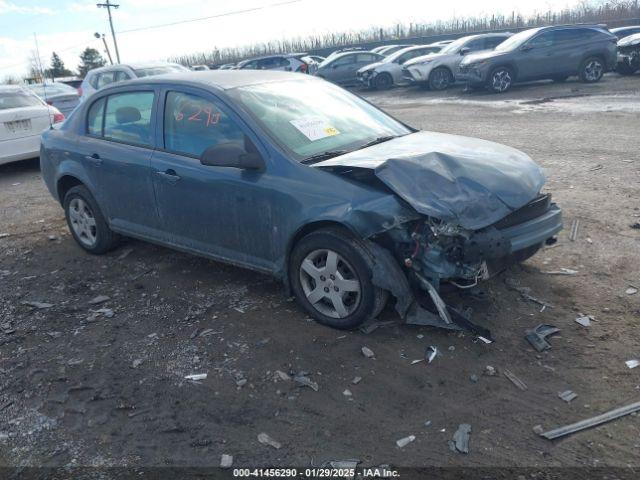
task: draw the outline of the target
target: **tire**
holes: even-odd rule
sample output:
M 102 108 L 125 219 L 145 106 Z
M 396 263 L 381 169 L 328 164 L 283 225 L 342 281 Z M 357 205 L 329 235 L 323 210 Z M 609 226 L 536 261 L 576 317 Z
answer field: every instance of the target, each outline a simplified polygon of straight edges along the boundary
M 487 80 L 487 88 L 494 93 L 504 93 L 510 89 L 513 84 L 515 78 L 515 74 L 511 68 L 504 66 L 498 67 L 492 70 Z
M 70 189 L 64 197 L 63 206 L 68 226 L 73 237 L 80 247 L 91 254 L 103 254 L 113 249 L 117 244 L 119 239 L 118 235 L 111 231 L 96 201 L 87 188 L 81 184 Z
M 453 77 L 451 73 L 447 68 L 443 67 L 438 67 L 430 72 L 429 77 L 428 83 L 430 90 L 439 91 L 447 89 L 453 82 Z
M 580 68 L 579 76 L 582 82 L 587 83 L 595 83 L 599 81 L 602 77 L 604 73 L 605 68 L 604 63 L 600 57 L 588 57 L 582 64 Z
M 568 78 L 568 76 L 554 76 L 556 77 L 552 77 L 552 80 L 557 83 L 565 83 Z
M 385 90 L 391 88 L 393 85 L 393 79 L 390 74 L 386 73 L 381 73 L 376 76 L 374 83 L 375 89 L 380 90 Z
M 295 245 L 290 258 L 289 275 L 293 292 L 298 302 L 308 314 L 321 324 L 338 329 L 354 329 L 365 321 L 378 315 L 384 307 L 388 298 L 388 292 L 373 285 L 371 280 L 372 272 L 372 260 L 362 245 L 340 229 L 322 229 L 306 235 Z

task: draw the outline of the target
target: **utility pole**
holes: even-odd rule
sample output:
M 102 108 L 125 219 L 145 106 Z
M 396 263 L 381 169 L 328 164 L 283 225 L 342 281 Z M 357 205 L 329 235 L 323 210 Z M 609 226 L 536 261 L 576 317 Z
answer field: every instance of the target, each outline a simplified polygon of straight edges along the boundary
M 95 38 L 99 39 L 101 38 L 103 42 L 105 49 L 105 51 L 109 59 L 110 64 L 113 65 L 113 61 L 111 55 L 108 45 L 106 41 L 105 35 L 97 32 L 95 33 L 94 34 Z
M 100 3 L 96 4 L 98 8 L 106 8 L 108 12 L 108 16 L 112 35 L 114 44 L 117 62 L 120 63 L 120 58 L 118 46 L 114 29 L 113 24 L 111 12 L 111 8 L 117 9 L 121 5 L 110 3 L 110 0 L 106 0 L 106 3 Z

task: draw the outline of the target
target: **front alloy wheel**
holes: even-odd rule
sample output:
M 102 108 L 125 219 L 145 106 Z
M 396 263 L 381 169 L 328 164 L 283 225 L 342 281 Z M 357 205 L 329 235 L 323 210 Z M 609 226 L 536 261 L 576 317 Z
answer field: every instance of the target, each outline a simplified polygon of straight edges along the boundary
M 511 86 L 513 82 L 513 75 L 511 71 L 507 68 L 502 67 L 493 71 L 490 78 L 490 82 L 489 86 L 491 90 L 495 93 L 503 93 L 507 91 Z
M 438 67 L 431 72 L 429 76 L 429 85 L 430 89 L 438 91 L 447 89 L 453 81 L 452 76 L 448 69 L 442 67 Z
M 583 68 L 581 74 L 582 80 L 587 83 L 593 83 L 599 81 L 602 77 L 604 73 L 604 68 L 603 64 L 600 59 L 596 58 L 591 58 L 584 63 Z
M 361 299 L 361 285 L 352 266 L 341 256 L 335 251 L 327 249 L 325 250 L 314 250 L 307 255 L 301 264 L 299 273 L 301 286 L 307 299 L 312 306 L 322 314 L 332 318 L 345 318 L 356 310 Z

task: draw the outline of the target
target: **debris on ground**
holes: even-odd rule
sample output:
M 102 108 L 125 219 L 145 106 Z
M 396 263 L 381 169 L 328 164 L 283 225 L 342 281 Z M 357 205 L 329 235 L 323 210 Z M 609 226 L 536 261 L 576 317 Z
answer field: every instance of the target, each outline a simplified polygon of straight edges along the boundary
M 312 389 L 317 392 L 319 389 L 319 387 L 317 383 L 308 378 L 304 372 L 300 372 L 293 377 L 293 380 L 300 386 L 304 387 L 308 387 Z
M 10 234 L 8 233 L 0 233 L 0 239 L 6 238 L 10 236 Z
M 577 394 L 570 390 L 565 391 L 558 394 L 558 397 L 568 403 L 570 403 L 573 399 L 577 398 Z
M 503 368 L 503 374 L 518 388 L 523 391 L 527 391 L 527 385 L 514 374 L 512 372 L 505 368 L 504 370 Z
M 580 223 L 579 219 L 574 219 L 571 224 L 570 232 L 569 235 L 569 239 L 570 241 L 574 241 L 577 239 L 580 225 Z
M 345 389 L 343 392 L 343 395 L 347 397 L 352 397 L 352 393 L 349 389 Z
M 540 305 L 545 308 L 553 308 L 553 305 L 546 302 L 535 297 L 530 294 L 531 290 L 529 287 L 524 287 L 517 285 L 512 279 L 508 278 L 505 281 L 506 286 L 510 289 L 520 293 L 521 297 L 524 299 Z
M 497 375 L 497 371 L 493 366 L 487 365 L 484 370 L 483 374 L 487 376 L 495 376 Z
M 285 381 L 289 381 L 291 380 L 291 376 L 284 372 L 280 370 L 276 370 L 274 373 L 274 380 L 276 381 L 281 380 Z
M 637 367 L 640 365 L 640 361 L 636 359 L 632 359 L 632 360 L 625 361 L 626 366 L 630 369 L 632 369 Z
M 88 304 L 93 305 L 95 305 L 106 302 L 107 301 L 111 298 L 110 297 L 105 295 L 98 295 L 89 301 Z
M 22 301 L 21 304 L 24 305 L 39 309 L 44 309 L 53 307 L 53 304 L 44 302 L 34 301 Z
M 111 318 L 115 315 L 113 310 L 108 308 L 103 308 L 99 309 L 90 311 L 92 312 L 87 318 L 88 321 L 93 321 L 97 319 L 98 317 L 102 315 L 106 318 Z
M 425 361 L 424 357 L 423 359 L 415 359 L 411 361 L 411 365 L 416 365 L 414 364 L 420 363 L 424 361 Z
M 590 315 L 579 315 L 575 320 L 575 322 L 585 327 L 589 327 L 591 325 L 591 321 L 594 320 L 594 317 Z
M 434 359 L 437 355 L 437 348 L 434 346 L 430 346 L 426 348 L 425 353 L 425 360 L 430 364 Z
M 561 330 L 556 327 L 551 325 L 545 324 L 540 324 L 533 329 L 525 331 L 525 338 L 534 348 L 536 351 L 541 352 L 550 349 L 551 345 L 547 342 L 546 338 L 551 335 L 559 332 Z
M 449 443 L 449 447 L 452 451 L 466 454 L 469 453 L 469 442 L 471 430 L 471 425 L 464 423 L 466 424 L 460 424 L 458 428 L 454 434 L 453 439 Z
M 360 331 L 365 334 L 369 334 L 378 329 L 379 328 L 396 324 L 396 321 L 374 321 L 372 322 L 368 322 L 364 324 L 360 327 Z
M 628 295 L 632 295 L 638 293 L 638 288 L 637 288 L 634 286 L 629 286 L 625 291 L 626 294 Z
M 469 378 L 472 383 L 477 383 L 479 381 L 479 377 L 475 374 L 471 374 Z
M 413 434 L 408 436 L 400 439 L 396 441 L 396 445 L 400 448 L 404 447 L 415 440 L 416 438 Z
M 373 351 L 367 347 L 365 346 L 363 346 L 361 350 L 363 355 L 368 358 L 373 358 L 375 355 Z
M 124 259 L 134 251 L 134 249 L 132 248 L 127 248 L 117 257 L 115 258 L 118 260 L 122 260 Z
M 579 273 L 579 272 L 580 271 L 567 268 L 560 268 L 559 270 L 547 271 L 543 271 L 542 273 L 549 275 L 575 275 Z
M 632 224 L 631 223 L 630 228 L 635 229 L 640 229 L 640 222 L 636 222 Z
M 353 385 L 356 385 L 361 382 L 362 378 L 363 377 L 357 376 L 356 377 L 355 376 L 351 382 Z
M 197 381 L 206 379 L 208 374 L 206 373 L 202 373 L 200 374 L 191 374 L 184 377 L 184 378 L 188 380 Z
M 258 440 L 261 444 L 270 446 L 276 449 L 280 449 L 282 445 L 267 434 L 265 433 L 260 433 L 257 437 Z
M 337 469 L 355 469 L 361 461 L 357 459 L 350 459 L 346 460 L 338 460 L 326 462 L 322 466 L 322 468 L 326 468 L 327 465 L 332 468 Z
M 142 359 L 135 359 L 132 363 L 132 368 L 136 369 L 137 368 L 145 361 Z
M 540 435 L 550 440 L 570 434 L 605 423 L 618 418 L 640 411 L 640 401 L 632 404 L 609 411 L 604 413 L 578 422 L 541 433 Z
M 541 435 L 544 431 L 543 427 L 540 425 L 534 425 L 536 426 L 532 427 L 533 432 L 539 435 Z
M 233 462 L 233 456 L 231 455 L 226 454 L 222 454 L 220 463 L 220 467 L 223 468 L 229 468 L 232 466 Z

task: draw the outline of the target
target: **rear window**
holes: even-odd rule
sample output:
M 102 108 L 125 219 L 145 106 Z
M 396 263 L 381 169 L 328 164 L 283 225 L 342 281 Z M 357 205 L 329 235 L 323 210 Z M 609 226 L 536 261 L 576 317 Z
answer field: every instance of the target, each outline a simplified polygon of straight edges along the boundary
M 38 85 L 33 85 L 29 87 L 36 94 L 41 97 L 66 94 L 68 95 L 77 94 L 77 90 L 74 88 L 64 84 L 60 83 L 56 83 L 44 85 L 40 84 Z
M 19 108 L 42 105 L 42 101 L 34 94 L 21 89 L 17 90 L 10 90 L 12 91 L 4 90 L 5 91 L 0 90 L 0 110 L 4 110 L 16 108 Z

